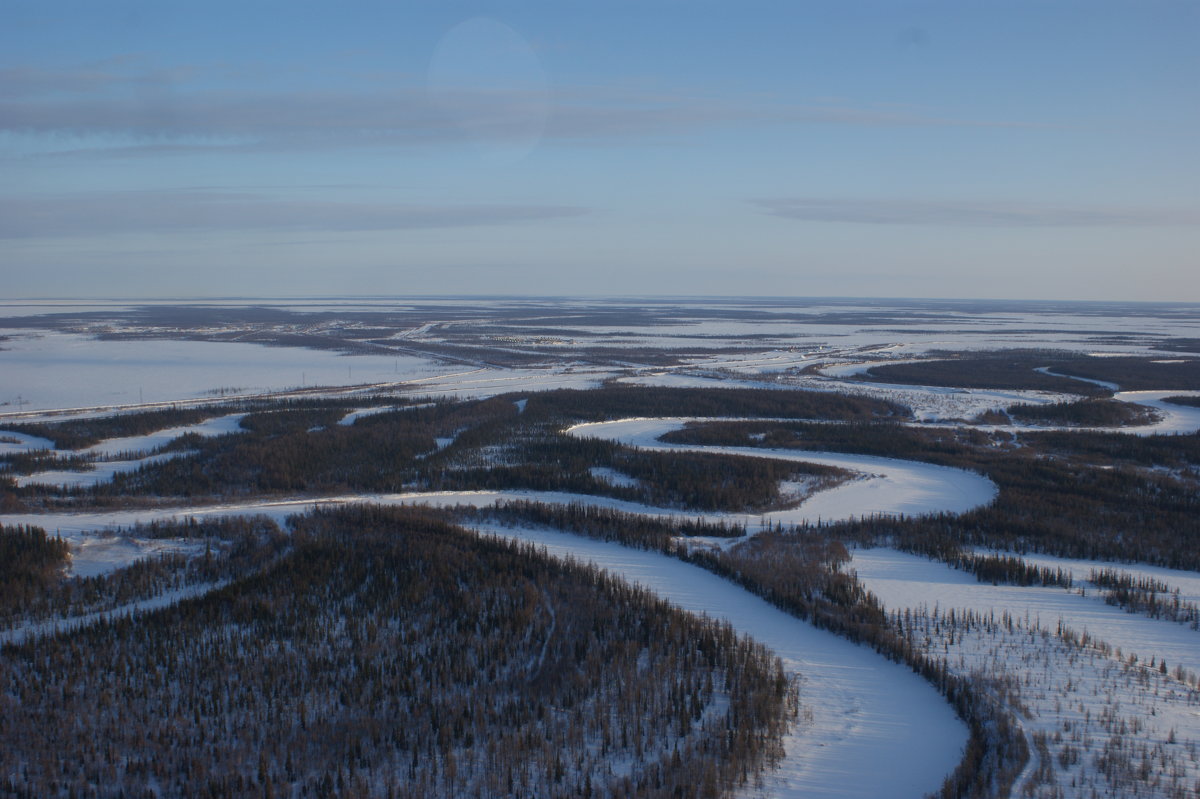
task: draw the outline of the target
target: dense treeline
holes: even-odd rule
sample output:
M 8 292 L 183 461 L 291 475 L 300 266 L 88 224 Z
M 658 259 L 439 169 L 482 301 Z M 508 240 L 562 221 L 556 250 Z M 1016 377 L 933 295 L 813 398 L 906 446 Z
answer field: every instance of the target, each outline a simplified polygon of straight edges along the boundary
M 989 582 L 994 585 L 1003 584 L 1023 586 L 1055 586 L 1070 588 L 1073 583 L 1072 575 L 1066 570 L 1033 565 L 1018 557 L 1010 555 L 960 552 L 952 558 L 941 557 L 953 567 L 974 574 L 980 582 Z
M 910 413 L 903 406 L 882 400 L 829 392 L 726 388 L 700 389 L 610 385 L 596 390 L 563 389 L 535 394 L 529 397 L 525 413 L 562 420 L 593 421 L 627 417 L 705 416 L 768 417 L 843 420 L 885 417 L 907 417 Z
M 1158 359 L 1134 356 L 1101 357 L 1076 356 L 1054 365 L 1054 371 L 1082 378 L 1116 383 L 1124 390 L 1189 390 L 1200 389 L 1200 358 Z
M 0 526 L 0 615 L 26 604 L 60 579 L 69 557 L 69 545 L 60 538 L 48 536 L 44 528 L 29 526 Z
M 1191 407 L 1200 407 L 1200 396 L 1172 396 L 1164 398 L 1165 401 L 1172 404 Z
M 994 503 L 958 516 L 944 515 L 907 519 L 877 518 L 836 525 L 838 534 L 864 541 L 887 539 L 901 546 L 971 545 L 1018 551 L 1029 549 L 1070 557 L 1138 561 L 1184 569 L 1200 569 L 1200 496 L 1192 484 L 1142 466 L 1200 463 L 1200 436 L 1141 437 L 1095 433 L 1038 433 L 1021 436 L 1024 446 L 1006 449 L 978 430 L 921 430 L 888 423 L 830 425 L 758 422 L 693 425 L 664 438 L 689 443 L 823 449 L 916 459 L 981 471 L 997 484 L 1000 490 Z M 1092 457 L 1049 457 L 1060 449 Z
M 696 618 L 587 566 L 551 561 L 531 548 L 479 538 L 414 510 L 360 507 L 311 514 L 297 521 L 292 552 L 251 577 L 165 610 L 0 649 L 0 700 L 6 708 L 0 732 L 4 791 L 13 796 L 139 796 L 153 793 L 237 796 L 723 797 L 780 756 L 780 737 L 797 712 L 795 688 L 771 654 L 719 623 Z
M 844 470 L 816 465 L 712 453 L 644 451 L 606 441 L 558 435 L 520 442 L 505 451 L 506 464 L 480 462 L 464 468 L 430 470 L 427 485 L 431 490 L 508 489 L 553 490 L 601 495 L 665 507 L 756 512 L 780 507 L 781 500 L 779 488 L 783 480 L 809 479 L 812 490 L 830 487 L 849 476 Z M 617 485 L 592 473 L 596 467 L 614 469 L 634 481 L 632 485 Z
M 973 353 L 958 355 L 942 360 L 929 360 L 900 364 L 889 364 L 873 367 L 865 374 L 868 379 L 907 384 L 989 389 L 1032 389 L 1095 396 L 1110 396 L 1111 392 L 1104 387 L 1075 380 L 1071 377 L 1115 383 L 1125 390 L 1185 390 L 1200 389 L 1200 358 L 1158 359 L 1135 356 L 1096 357 L 1061 351 L 1007 350 L 990 353 Z M 1054 374 L 1035 371 L 1047 366 Z
M 590 505 L 576 503 L 557 505 L 518 500 L 498 503 L 486 509 L 458 508 L 455 513 L 461 518 L 495 520 L 505 524 L 529 524 L 570 531 L 595 539 L 617 542 L 627 546 L 670 554 L 680 549 L 679 539 L 697 536 L 721 538 L 738 538 L 746 535 L 747 529 L 741 525 L 675 518 L 656 518 Z
M 926 460 L 953 465 L 974 466 L 973 459 L 980 447 L 990 447 L 992 440 L 985 432 L 968 428 L 920 428 L 892 422 L 855 421 L 842 424 L 824 424 L 816 422 L 784 422 L 768 421 L 752 422 L 732 421 L 693 423 L 660 437 L 663 442 L 715 446 L 751 446 L 776 449 L 802 449 L 825 450 L 890 457 Z
M 31 474 L 44 471 L 59 470 L 83 471 L 92 468 L 93 457 L 69 453 L 64 455 L 52 450 L 32 450 L 10 453 L 0 458 L 0 475 L 6 476 L 13 475 Z
M 230 413 L 285 411 L 333 411 L 339 409 L 344 413 L 364 405 L 379 404 L 396 404 L 396 397 L 370 395 L 356 398 L 309 398 L 299 397 L 284 399 L 232 400 L 228 402 L 197 407 L 175 407 L 48 422 L 4 424 L 4 429 L 48 439 L 60 450 L 76 450 L 91 446 L 103 440 L 149 434 L 169 428 L 190 425 Z M 405 398 L 405 402 L 424 403 L 416 398 Z
M 186 437 L 175 444 L 194 453 L 143 467 L 137 471 L 116 476 L 112 482 L 75 492 L 102 499 L 134 494 L 188 497 L 296 493 L 335 493 L 349 491 L 401 491 L 417 479 L 416 461 L 437 449 L 436 438 L 453 434 L 463 427 L 516 416 L 516 408 L 508 401 L 488 400 L 469 403 L 451 403 L 402 409 L 358 418 L 351 426 L 336 423 L 346 415 L 346 408 L 311 406 L 250 413 L 241 423 L 246 432 L 217 438 Z
M 943 360 L 925 360 L 915 362 L 874 366 L 863 375 L 865 379 L 891 383 L 977 389 L 1020 390 L 1037 390 L 1088 396 L 1110 396 L 1111 392 L 1103 387 L 1064 377 L 1035 371 L 1039 367 L 1053 366 L 1057 372 L 1063 360 L 1063 353 L 1014 350 L 997 353 L 975 353 Z
M 1159 469 L 1164 468 L 1182 471 L 1200 469 L 1200 434 L 1149 436 L 1136 436 L 1114 433 L 1075 431 L 1047 431 L 1021 435 L 1022 443 L 1033 451 L 1043 455 L 1106 467 L 1120 466 Z
M 1107 399 L 1092 399 L 1075 402 L 1066 402 L 1043 404 L 1019 404 L 1008 407 L 1007 412 L 1014 420 L 1026 423 L 1107 427 L 1143 425 L 1152 423 L 1158 419 L 1158 414 L 1151 409 L 1136 404 Z

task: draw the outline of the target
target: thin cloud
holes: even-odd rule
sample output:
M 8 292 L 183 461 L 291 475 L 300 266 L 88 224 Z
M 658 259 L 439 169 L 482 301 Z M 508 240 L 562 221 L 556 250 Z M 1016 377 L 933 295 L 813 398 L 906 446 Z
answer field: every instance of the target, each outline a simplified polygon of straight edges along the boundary
M 546 121 L 539 137 L 550 142 L 613 141 L 671 136 L 724 126 L 776 124 L 874 126 L 1013 126 L 1025 123 L 943 118 L 917 109 L 826 104 L 800 105 L 766 101 L 738 102 L 683 92 L 652 92 L 629 88 L 560 86 L 549 92 L 463 87 L 431 97 L 425 86 L 399 86 L 384 91 L 355 88 L 279 92 L 244 90 L 199 90 L 186 78 L 193 70 L 147 70 L 135 75 L 97 67 L 59 72 L 14 67 L 0 72 L 0 131 L 37 136 L 99 136 L 124 142 L 110 147 L 84 146 L 64 152 L 60 142 L 43 156 L 154 155 L 201 150 L 272 150 L 423 145 L 459 138 L 465 123 L 476 140 L 506 140 L 536 116 Z
M 966 227 L 1108 227 L 1187 226 L 1200 224 L 1200 214 L 1193 210 L 1171 209 L 1046 205 L 1010 202 L 963 202 L 902 199 L 854 199 L 785 197 L 756 199 L 750 201 L 769 215 L 792 220 L 877 225 Z
M 0 238 L 64 237 L 122 233 L 241 230 L 275 230 L 341 232 L 407 230 L 516 224 L 576 217 L 590 212 L 586 208 L 563 205 L 513 205 L 495 204 L 435 205 L 285 200 L 250 193 L 177 190 L 106 192 L 30 198 L 0 197 Z

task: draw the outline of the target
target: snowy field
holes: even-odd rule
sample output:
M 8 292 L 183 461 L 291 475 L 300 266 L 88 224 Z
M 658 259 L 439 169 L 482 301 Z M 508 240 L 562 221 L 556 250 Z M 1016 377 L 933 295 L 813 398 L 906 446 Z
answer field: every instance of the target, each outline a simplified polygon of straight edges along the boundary
M 919 556 L 881 548 L 854 550 L 852 565 L 861 580 L 900 620 L 910 638 L 929 654 L 943 658 L 951 671 L 983 680 L 1018 713 L 1032 756 L 1015 793 L 1036 797 L 1141 796 L 1190 796 L 1200 784 L 1200 649 L 1200 633 L 1178 623 L 1132 614 L 1105 604 L 1098 591 L 1047 587 L 994 586 L 977 582 L 973 576 Z M 1094 562 L 1037 556 L 1028 561 L 1087 576 Z M 1191 591 L 1200 585 L 1200 574 L 1161 569 L 1152 570 Z

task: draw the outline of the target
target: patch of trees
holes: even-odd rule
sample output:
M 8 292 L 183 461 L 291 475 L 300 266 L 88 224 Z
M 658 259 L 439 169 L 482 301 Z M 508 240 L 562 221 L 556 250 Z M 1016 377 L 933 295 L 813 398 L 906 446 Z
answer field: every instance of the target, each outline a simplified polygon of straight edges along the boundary
M 952 558 L 940 557 L 955 568 L 974 574 L 979 581 L 994 585 L 1005 584 L 1027 587 L 1032 586 L 1055 586 L 1070 588 L 1073 583 L 1071 574 L 1065 570 L 1033 565 L 1018 557 L 1010 555 L 960 552 Z
M 1098 427 L 1110 427 L 1144 425 L 1157 421 L 1158 415 L 1154 410 L 1140 405 L 1109 399 L 1089 399 L 1084 401 L 1043 404 L 1019 404 L 1008 407 L 1007 412 L 1014 420 L 1030 424 L 1072 425 Z
M 1105 388 L 1065 377 L 1034 371 L 1040 367 L 1051 366 L 1058 372 L 1070 357 L 1062 352 L 1009 350 L 995 353 L 973 353 L 942 360 L 926 360 L 909 363 L 874 366 L 863 375 L 865 379 L 891 383 L 977 389 L 1018 390 L 1037 390 L 1089 396 L 1110 396 L 1111 392 Z
M 69 453 L 63 454 L 48 450 L 17 451 L 0 457 L 0 475 L 20 475 L 52 470 L 63 470 L 84 471 L 92 468 L 94 457 Z
M 228 408 L 207 407 L 203 408 L 171 408 L 125 414 L 51 422 L 6 425 L 6 429 L 52 440 L 58 449 L 79 449 L 91 446 L 105 439 L 143 435 L 173 427 L 194 424 L 235 410 Z
M 203 542 L 203 554 L 168 553 L 142 558 L 127 566 L 105 574 L 83 577 L 65 575 L 66 556 L 52 574 L 30 586 L 30 590 L 0 593 L 0 629 L 10 629 L 109 611 L 189 587 L 219 583 L 259 571 L 289 548 L 291 538 L 266 516 L 235 516 L 226 518 L 191 519 L 183 522 L 155 522 L 112 532 L 112 537 L 165 538 Z M 49 539 L 66 553 L 68 545 L 60 539 Z M 0 586 L 9 586 L 7 576 L 1 574 Z M 19 576 L 13 583 L 22 586 Z
M 657 518 L 591 505 L 576 503 L 559 505 L 517 500 L 504 501 L 486 509 L 456 508 L 454 514 L 460 518 L 495 520 L 507 525 L 524 524 L 571 531 L 594 539 L 617 542 L 626 546 L 671 554 L 680 549 L 679 537 L 687 538 L 696 536 L 726 538 L 735 538 L 747 535 L 744 525 L 711 522 L 699 519 Z
M 1157 349 L 1168 351 L 1200 354 L 1200 338 L 1167 338 L 1155 345 Z
M 0 526 L 0 616 L 22 607 L 59 580 L 69 558 L 69 545 L 59 537 L 50 537 L 43 528 L 31 526 Z
M 525 414 L 577 421 L 596 421 L 627 417 L 705 416 L 774 417 L 841 420 L 892 417 L 908 418 L 908 409 L 895 403 L 869 398 L 829 392 L 724 388 L 702 389 L 610 385 L 594 390 L 563 389 L 530 395 Z
M 978 430 L 920 429 L 885 423 L 830 425 L 794 423 L 736 423 L 697 424 L 664 437 L 689 443 L 820 449 L 915 459 L 980 471 L 998 484 L 999 493 L 994 503 L 958 516 L 943 515 L 909 519 L 881 518 L 838 524 L 839 535 L 870 542 L 886 540 L 899 546 L 936 547 L 938 542 L 1019 551 L 1028 549 L 1069 557 L 1137 561 L 1185 569 L 1200 569 L 1200 497 L 1192 486 L 1167 474 L 1147 471 L 1139 465 L 1200 463 L 1200 436 L 1139 437 L 1116 434 L 1076 432 L 1025 434 L 1023 447 L 1006 450 L 993 446 L 990 437 Z
M 1135 436 L 1093 431 L 1047 431 L 1022 434 L 1022 442 L 1031 450 L 1045 456 L 1108 467 L 1123 466 L 1140 466 L 1150 468 L 1186 469 L 1200 464 L 1200 434 L 1151 436 Z
M 1124 390 L 1187 390 L 1200 389 L 1200 359 L 1180 359 L 1176 362 L 1166 362 L 1162 359 L 1133 356 L 1101 357 L 1079 356 L 1054 365 L 1054 371 L 1079 377 L 1116 383 Z
M 1154 618 L 1162 618 L 1190 625 L 1194 629 L 1200 629 L 1200 605 L 1182 600 L 1178 589 L 1172 591 L 1169 586 L 1161 581 L 1146 577 L 1139 577 L 1117 569 L 1092 570 L 1088 579 L 1103 590 L 1107 604 L 1124 608 L 1131 613 L 1141 613 Z
M 1172 396 L 1164 398 L 1164 401 L 1173 404 L 1191 407 L 1200 407 L 1200 397 L 1196 396 Z
M 1191 488 L 1170 477 L 1121 468 L 1105 469 L 1029 457 L 999 457 L 985 471 L 1001 488 L 994 503 L 959 516 L 942 515 L 918 518 L 864 520 L 837 525 L 843 535 L 927 546 L 941 538 L 957 544 L 1021 552 L 1031 550 L 1067 557 L 1108 560 L 1129 560 L 1191 570 L 1200 569 L 1200 496 Z
M 504 489 L 555 490 L 600 495 L 665 507 L 758 512 L 780 506 L 779 484 L 799 477 L 813 478 L 814 486 L 827 487 L 849 477 L 844 470 L 796 462 L 710 453 L 645 451 L 601 440 L 555 435 L 520 441 L 505 450 L 503 463 L 483 463 L 443 470 L 427 469 L 429 488 L 435 490 Z M 620 471 L 637 481 L 636 485 L 622 486 L 594 477 L 590 470 L 594 467 L 606 467 Z
M 843 424 L 826 424 L 810 422 L 749 421 L 691 423 L 661 437 L 663 442 L 715 446 L 749 446 L 766 448 L 824 450 L 892 457 L 927 460 L 954 465 L 974 465 L 972 458 L 980 447 L 990 447 L 991 440 L 986 433 L 968 428 L 920 428 L 889 422 L 856 421 Z
M 245 433 L 214 438 L 184 437 L 172 446 L 195 452 L 172 460 L 146 465 L 136 471 L 117 475 L 111 482 L 66 493 L 109 503 L 120 497 L 134 495 L 193 497 L 266 494 L 333 493 L 352 491 L 399 491 L 413 483 L 418 458 L 436 450 L 436 438 L 452 434 L 462 426 L 483 426 L 493 421 L 515 417 L 516 411 L 511 402 L 489 400 L 480 402 L 442 404 L 360 417 L 353 425 L 336 424 L 347 412 L 345 407 L 322 407 L 313 403 L 250 414 L 242 422 Z M 24 490 L 26 496 L 38 495 L 39 489 L 31 486 Z
M 873 367 L 865 376 L 870 379 L 897 383 L 983 389 L 1032 389 L 1104 397 L 1112 393 L 1104 387 L 1075 380 L 1071 377 L 1115 383 L 1125 390 L 1188 390 L 1200 388 L 1200 359 L 1189 358 L 1167 363 L 1166 359 L 1134 356 L 1097 357 L 1054 350 L 1006 350 L 992 353 L 969 353 L 941 360 L 930 360 L 901 364 L 890 364 Z M 1048 366 L 1055 374 L 1035 371 Z
M 62 793 L 103 797 L 161 792 L 241 796 L 618 796 L 622 797 L 727 796 L 781 756 L 780 737 L 797 713 L 797 693 L 774 656 L 720 623 L 699 619 L 591 567 L 550 560 L 529 547 L 480 538 L 411 509 L 356 507 L 312 514 L 297 521 L 292 551 L 256 574 L 168 609 L 0 649 L 0 751 L 4 752 L 3 790 L 16 797 Z

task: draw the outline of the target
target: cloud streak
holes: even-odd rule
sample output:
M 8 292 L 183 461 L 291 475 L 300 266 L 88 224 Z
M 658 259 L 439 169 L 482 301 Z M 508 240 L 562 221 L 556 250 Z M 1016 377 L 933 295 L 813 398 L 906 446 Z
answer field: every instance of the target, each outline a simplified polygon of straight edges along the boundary
M 67 155 L 154 155 L 197 150 L 258 150 L 425 145 L 459 137 L 465 125 L 474 139 L 504 141 L 527 127 L 530 118 L 545 118 L 540 137 L 557 142 L 614 142 L 679 135 L 730 125 L 975 126 L 1013 126 L 1021 123 L 946 119 L 907 108 L 738 102 L 685 92 L 655 92 L 592 86 L 560 86 L 549 92 L 464 86 L 431 94 L 424 86 L 397 86 L 387 90 L 341 89 L 277 91 L 234 89 L 197 89 L 191 81 L 178 78 L 192 71 L 147 71 L 143 76 L 118 74 L 98 68 L 52 71 L 17 67 L 0 70 L 0 132 L 40 136 L 97 136 L 128 139 L 124 145 L 78 148 Z
M 1200 212 L 1186 209 L 1049 205 L 1014 202 L 956 201 L 933 201 L 913 199 L 855 199 L 800 197 L 751 199 L 763 213 L 782 218 L 806 222 L 825 222 L 874 225 L 1006 228 L 1192 226 L 1200 223 Z
M 248 230 L 351 232 L 412 230 L 518 224 L 575 217 L 588 213 L 590 209 L 565 205 L 515 205 L 493 204 L 434 205 L 285 200 L 250 193 L 185 190 L 158 190 L 129 192 L 101 192 L 50 197 L 0 197 L 0 238 L 66 237 L 126 233 L 198 232 Z

